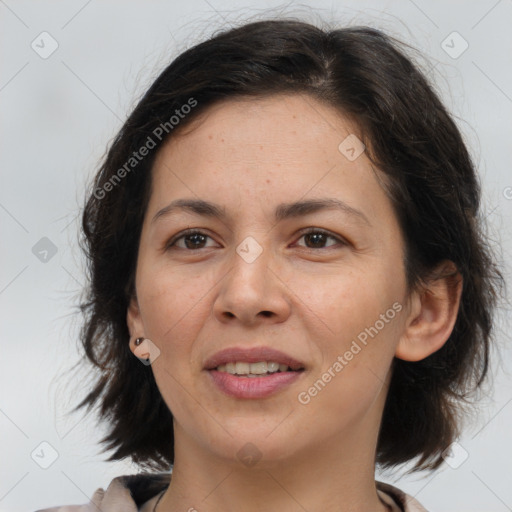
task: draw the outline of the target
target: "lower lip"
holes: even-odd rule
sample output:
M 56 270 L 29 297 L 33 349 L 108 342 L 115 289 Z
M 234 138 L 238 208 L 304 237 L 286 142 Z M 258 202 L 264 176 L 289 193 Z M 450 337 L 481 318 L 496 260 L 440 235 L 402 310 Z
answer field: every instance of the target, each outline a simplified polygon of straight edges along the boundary
M 216 385 L 221 391 L 230 396 L 238 398 L 249 399 L 255 399 L 264 398 L 274 394 L 288 386 L 297 380 L 304 371 L 288 372 L 278 372 L 264 376 L 251 378 L 249 377 L 240 377 L 226 372 L 222 372 L 215 370 L 209 370 L 208 372 Z

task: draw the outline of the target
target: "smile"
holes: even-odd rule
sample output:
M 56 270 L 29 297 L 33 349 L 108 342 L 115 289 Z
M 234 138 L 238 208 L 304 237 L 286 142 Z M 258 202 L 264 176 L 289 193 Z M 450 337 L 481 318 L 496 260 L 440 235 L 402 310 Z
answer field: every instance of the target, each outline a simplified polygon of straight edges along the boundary
M 283 390 L 302 377 L 306 366 L 291 356 L 270 347 L 254 347 L 250 348 L 232 347 L 216 353 L 205 362 L 204 367 L 215 388 L 228 396 L 241 399 L 260 399 L 272 396 Z
M 263 361 L 254 363 L 240 362 L 232 362 L 220 365 L 215 369 L 220 372 L 224 372 L 235 375 L 250 377 L 259 377 L 264 375 L 268 375 L 279 372 L 294 371 L 286 364 L 282 364 L 272 361 L 267 362 Z

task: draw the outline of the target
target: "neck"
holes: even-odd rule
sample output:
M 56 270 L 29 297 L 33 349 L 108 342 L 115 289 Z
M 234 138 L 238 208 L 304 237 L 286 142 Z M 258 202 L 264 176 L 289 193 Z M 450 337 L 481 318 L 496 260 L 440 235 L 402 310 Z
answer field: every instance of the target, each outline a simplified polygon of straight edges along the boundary
M 363 439 L 369 440 L 368 433 L 359 425 L 350 432 L 345 432 L 337 439 L 325 439 L 313 446 L 284 460 L 266 462 L 260 461 L 252 467 L 245 466 L 239 461 L 224 459 L 203 449 L 190 439 L 177 427 L 175 431 L 177 449 L 170 486 L 160 501 L 157 512 L 194 511 L 208 510 L 212 512 L 239 510 L 246 512 L 277 510 L 284 512 L 310 511 L 337 512 L 384 512 L 390 509 L 377 496 L 374 474 L 374 466 L 377 431 L 373 432 L 373 443 L 360 444 Z

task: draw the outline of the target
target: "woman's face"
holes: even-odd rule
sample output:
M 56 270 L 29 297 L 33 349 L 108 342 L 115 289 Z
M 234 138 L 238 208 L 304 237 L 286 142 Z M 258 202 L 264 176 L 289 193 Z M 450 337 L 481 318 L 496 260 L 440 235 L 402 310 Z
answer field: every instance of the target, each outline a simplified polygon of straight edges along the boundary
M 260 99 L 229 101 L 215 105 L 183 135 L 169 140 L 158 153 L 153 169 L 153 187 L 141 234 L 136 277 L 137 302 L 132 301 L 127 317 L 132 335 L 148 337 L 161 351 L 150 365 L 162 395 L 173 415 L 175 435 L 179 445 L 228 460 L 262 462 L 316 453 L 337 447 L 350 454 L 373 450 L 397 344 L 404 332 L 408 312 L 401 232 L 390 201 L 376 179 L 369 161 L 354 134 L 355 128 L 335 110 L 308 96 L 288 95 Z M 178 199 L 191 205 L 168 207 Z

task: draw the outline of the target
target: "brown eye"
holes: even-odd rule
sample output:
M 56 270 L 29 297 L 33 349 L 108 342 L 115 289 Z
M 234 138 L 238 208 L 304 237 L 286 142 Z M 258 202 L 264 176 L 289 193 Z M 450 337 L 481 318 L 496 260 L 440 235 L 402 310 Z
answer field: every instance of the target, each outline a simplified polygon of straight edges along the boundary
M 312 229 L 302 234 L 301 239 L 304 238 L 307 248 L 314 249 L 318 249 L 329 248 L 333 245 L 339 244 L 346 245 L 344 241 L 337 237 L 325 231 L 316 229 Z M 325 245 L 328 239 L 334 240 L 336 243 L 326 246 Z
M 172 247 L 176 247 L 180 249 L 189 250 L 193 251 L 194 250 L 201 249 L 205 248 L 205 244 L 207 240 L 212 238 L 201 231 L 194 230 L 190 230 L 180 234 L 179 236 L 174 238 L 166 245 L 166 249 L 170 249 Z M 182 241 L 183 239 L 183 244 L 178 246 L 178 242 Z

